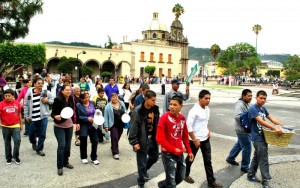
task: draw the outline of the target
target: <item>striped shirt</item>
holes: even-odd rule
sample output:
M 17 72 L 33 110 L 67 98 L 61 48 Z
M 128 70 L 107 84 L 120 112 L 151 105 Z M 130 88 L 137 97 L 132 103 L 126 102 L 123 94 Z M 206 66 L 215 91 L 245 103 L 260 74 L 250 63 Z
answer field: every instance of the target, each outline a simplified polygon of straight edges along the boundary
M 40 112 L 40 104 L 41 96 L 39 92 L 38 94 L 33 92 L 33 98 L 32 102 L 33 100 L 32 115 L 32 121 L 39 121 L 41 119 L 40 116 L 41 115 Z

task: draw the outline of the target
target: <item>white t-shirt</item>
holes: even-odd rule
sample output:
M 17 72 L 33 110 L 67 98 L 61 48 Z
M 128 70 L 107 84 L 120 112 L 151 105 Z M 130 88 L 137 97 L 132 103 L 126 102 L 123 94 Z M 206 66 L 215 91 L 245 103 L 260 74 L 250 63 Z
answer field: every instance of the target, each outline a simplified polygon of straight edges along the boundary
M 194 132 L 195 135 L 198 140 L 203 141 L 207 140 L 209 131 L 208 128 L 208 122 L 210 114 L 210 111 L 208 106 L 205 107 L 205 109 L 202 108 L 199 103 L 196 103 L 190 111 L 189 110 L 188 117 L 186 123 L 187 124 L 188 132 Z M 192 140 L 191 137 L 190 140 Z

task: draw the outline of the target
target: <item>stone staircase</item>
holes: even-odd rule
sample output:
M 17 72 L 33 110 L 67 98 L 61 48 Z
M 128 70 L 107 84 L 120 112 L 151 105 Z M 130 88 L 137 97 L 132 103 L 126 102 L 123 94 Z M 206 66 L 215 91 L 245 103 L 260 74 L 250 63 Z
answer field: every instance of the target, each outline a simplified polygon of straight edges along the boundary
M 300 90 L 294 90 L 288 93 L 284 93 L 278 95 L 280 96 L 291 97 L 295 97 L 300 98 Z

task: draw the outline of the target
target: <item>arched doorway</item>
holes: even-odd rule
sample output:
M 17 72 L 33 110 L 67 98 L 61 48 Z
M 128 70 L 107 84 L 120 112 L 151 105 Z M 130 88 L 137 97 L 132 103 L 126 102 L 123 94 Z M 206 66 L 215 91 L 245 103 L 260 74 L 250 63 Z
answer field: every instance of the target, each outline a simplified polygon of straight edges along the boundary
M 97 61 L 93 60 L 90 60 L 86 62 L 85 65 L 93 70 L 93 72 L 90 76 L 89 74 L 90 78 L 92 78 L 92 80 L 95 76 L 100 75 L 100 70 L 99 63 Z
M 107 80 L 105 80 L 105 77 L 104 79 L 102 73 L 105 72 L 110 72 L 112 73 L 112 77 L 115 77 L 115 64 L 111 61 L 105 61 L 102 66 L 101 71 L 101 76 L 104 80 L 104 82 L 107 82 Z
M 51 73 L 56 72 L 54 73 L 58 73 L 60 72 L 56 69 L 58 68 L 56 68 L 59 63 L 59 58 L 51 58 L 53 59 L 49 59 L 49 61 L 47 63 L 46 68 L 47 72 Z

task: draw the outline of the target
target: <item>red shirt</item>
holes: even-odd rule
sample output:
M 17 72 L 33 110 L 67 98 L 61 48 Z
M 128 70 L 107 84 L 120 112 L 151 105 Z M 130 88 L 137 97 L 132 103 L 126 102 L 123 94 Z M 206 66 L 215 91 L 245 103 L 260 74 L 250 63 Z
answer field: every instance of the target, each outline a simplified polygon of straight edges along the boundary
M 1 123 L 6 126 L 8 126 L 18 124 L 20 123 L 19 114 L 21 113 L 21 109 L 20 105 L 18 101 L 14 100 L 10 102 L 8 102 L 4 99 L 1 103 L 0 101 L 0 111 Z
M 189 142 L 188 130 L 187 129 L 186 121 L 185 117 L 181 114 L 178 114 L 178 117 L 173 116 L 170 112 L 167 112 L 161 116 L 158 123 L 157 130 L 156 138 L 157 142 L 161 145 L 161 150 L 162 152 L 166 152 L 179 156 L 183 154 L 183 143 L 184 145 L 188 154 L 192 153 Z M 175 152 L 176 147 L 177 148 L 181 150 L 180 152 Z

